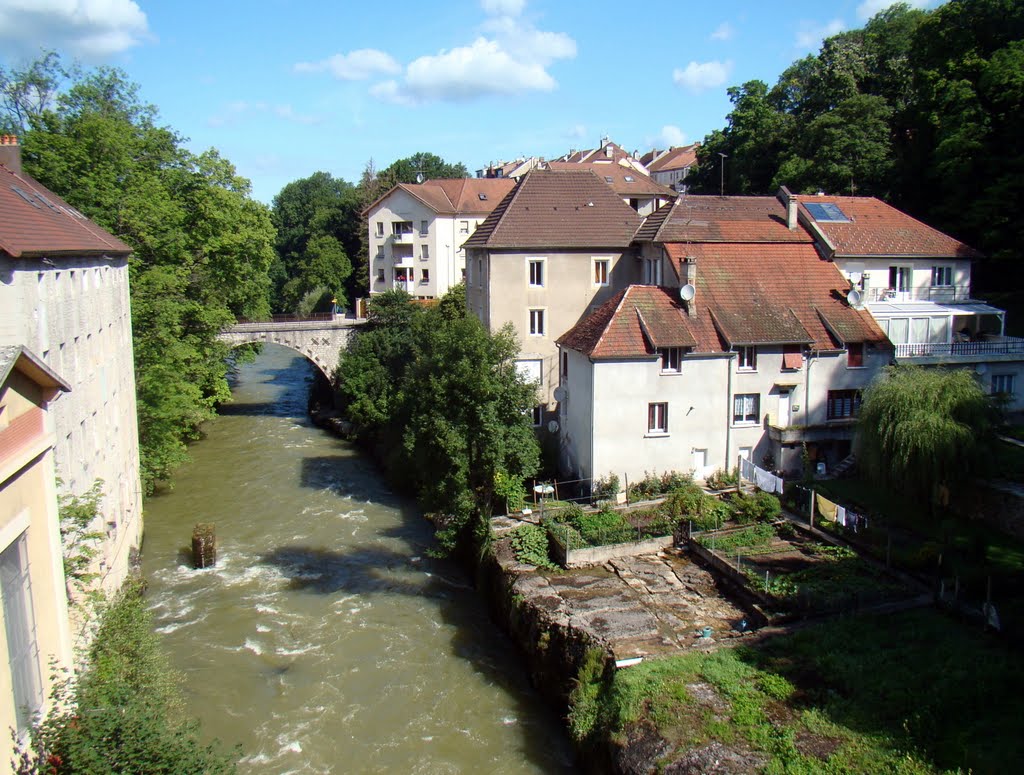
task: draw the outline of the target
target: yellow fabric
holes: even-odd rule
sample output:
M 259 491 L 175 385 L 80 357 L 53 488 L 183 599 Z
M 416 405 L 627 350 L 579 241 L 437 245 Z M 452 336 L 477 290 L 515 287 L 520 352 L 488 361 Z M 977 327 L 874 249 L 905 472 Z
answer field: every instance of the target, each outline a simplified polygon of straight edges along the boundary
M 830 501 L 819 494 L 816 494 L 818 510 L 822 518 L 827 521 L 835 521 L 837 516 L 837 504 Z

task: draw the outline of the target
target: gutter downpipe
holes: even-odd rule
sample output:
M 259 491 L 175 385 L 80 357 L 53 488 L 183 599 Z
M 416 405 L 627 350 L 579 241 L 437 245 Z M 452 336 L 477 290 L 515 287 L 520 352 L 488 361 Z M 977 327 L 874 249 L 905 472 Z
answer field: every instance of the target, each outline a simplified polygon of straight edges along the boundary
M 731 439 L 732 417 L 733 408 L 732 405 L 732 385 L 733 365 L 734 359 L 739 355 L 733 352 L 727 360 L 728 375 L 727 376 L 727 397 L 726 406 L 727 412 L 726 435 L 725 465 L 723 470 L 728 474 L 731 470 L 730 464 L 731 456 Z
M 811 367 L 815 361 L 817 351 L 812 348 L 808 352 L 808 361 L 805 376 L 805 393 L 803 401 L 804 413 L 804 420 L 803 424 L 806 429 L 811 423 L 809 416 L 810 406 L 809 402 L 810 396 L 810 392 L 809 388 Z M 781 458 L 781 448 L 780 450 L 780 460 Z

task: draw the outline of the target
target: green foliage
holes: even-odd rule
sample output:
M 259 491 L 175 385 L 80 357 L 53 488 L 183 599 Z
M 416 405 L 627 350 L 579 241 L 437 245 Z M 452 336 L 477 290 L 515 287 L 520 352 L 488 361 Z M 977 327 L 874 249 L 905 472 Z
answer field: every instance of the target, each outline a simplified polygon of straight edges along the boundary
M 463 163 L 447 163 L 440 157 L 430 152 L 418 152 L 408 157 L 397 160 L 380 173 L 380 177 L 387 182 L 387 187 L 400 183 L 416 183 L 418 176 L 422 175 L 425 180 L 431 180 L 451 178 L 464 178 L 470 176 L 466 167 Z
M 753 550 L 769 546 L 777 538 L 775 529 L 771 524 L 762 523 L 714 536 L 702 536 L 698 538 L 700 543 L 709 547 L 714 546 L 715 551 L 726 554 L 739 549 Z
M 637 536 L 637 531 L 619 512 L 609 509 L 593 512 L 585 512 L 575 517 L 571 524 L 580 534 L 584 541 L 591 546 L 598 546 L 625 542 L 635 540 Z
M 495 476 L 494 491 L 497 498 L 504 501 L 506 513 L 512 514 L 522 511 L 526 504 L 526 491 L 522 480 L 509 475 L 503 471 L 498 471 Z
M 17 750 L 15 764 L 18 775 L 47 772 L 88 773 L 227 773 L 234 772 L 233 757 L 202 743 L 197 723 L 184 717 L 178 676 L 172 672 L 160 648 L 143 600 L 141 583 L 131 582 L 100 614 L 100 626 L 89 652 L 85 666 L 74 680 L 66 677 L 55 682 L 51 713 L 31 726 L 27 745 Z
M 16 84 L 18 73 L 4 75 L 3 92 L 21 106 L 6 114 L 28 124 L 23 139 L 23 163 L 30 174 L 134 249 L 130 265 L 132 318 L 139 420 L 141 476 L 147 493 L 186 457 L 185 443 L 197 435 L 200 423 L 213 416 L 215 405 L 229 396 L 226 376 L 228 348 L 213 337 L 238 316 L 257 317 L 268 313 L 269 269 L 272 262 L 274 231 L 267 208 L 249 198 L 249 182 L 238 176 L 231 164 L 212 150 L 196 155 L 185 148 L 183 139 L 170 128 L 159 126 L 156 107 L 141 102 L 137 88 L 119 71 L 103 67 L 86 73 L 65 73 L 52 53 L 19 74 L 24 80 Z M 25 97 L 39 78 L 47 81 L 48 99 L 26 107 Z M 52 99 L 66 76 L 71 87 Z
M 78 591 L 87 587 L 99 576 L 92 570 L 93 562 L 101 548 L 99 543 L 105 538 L 104 533 L 94 529 L 94 523 L 100 512 L 100 505 L 103 495 L 103 482 L 97 478 L 87 492 L 80 495 L 61 492 L 58 496 L 58 507 L 63 557 L 64 573 L 70 587 Z M 57 479 L 58 491 L 64 486 L 62 480 Z
M 923 369 L 918 367 L 895 366 L 889 368 L 884 379 L 875 382 L 865 393 L 858 424 L 856 448 L 864 469 L 871 478 L 930 500 L 934 497 L 934 490 L 941 483 L 968 480 L 983 468 L 994 439 L 995 413 L 991 400 L 982 390 L 972 373 L 964 370 Z
M 763 492 L 758 492 L 753 494 L 741 493 L 735 493 L 729 502 L 734 510 L 736 521 L 742 524 L 749 524 L 755 522 L 769 522 L 775 520 L 781 514 L 781 505 L 778 498 L 774 494 Z
M 604 500 L 611 500 L 615 499 L 620 491 L 620 482 L 619 477 L 615 474 L 611 474 L 610 476 L 597 479 L 593 484 L 593 497 L 595 501 Z
M 690 521 L 697 530 L 715 529 L 730 518 L 730 507 L 718 498 L 708 494 L 695 483 L 690 482 L 672 491 L 668 496 L 663 506 L 665 513 L 671 518 Z
M 553 520 L 548 520 L 546 523 L 547 530 L 552 539 L 557 541 L 566 551 L 585 548 L 588 545 L 578 530 L 570 524 L 560 522 Z
M 708 487 L 714 490 L 720 490 L 738 486 L 739 480 L 739 472 L 738 467 L 731 471 L 727 471 L 722 469 L 717 469 L 711 475 L 706 478 L 705 483 Z
M 600 648 L 590 648 L 585 652 L 583 662 L 577 674 L 574 687 L 570 695 L 568 719 L 570 735 L 577 744 L 586 745 L 593 745 L 597 734 L 600 730 L 599 719 L 602 709 L 602 695 L 607 686 L 606 669 L 607 654 Z
M 551 569 L 558 567 L 549 559 L 548 532 L 544 527 L 527 523 L 519 526 L 509 533 L 513 551 L 518 561 L 539 567 Z
M 522 381 L 514 365 L 518 350 L 513 332 L 509 328 L 490 335 L 475 316 L 452 314 L 460 305 L 458 295 L 432 307 L 412 303 L 406 293 L 390 292 L 374 297 L 370 305 L 368 323 L 342 355 L 336 378 L 337 393 L 359 437 L 383 450 L 385 465 L 404 487 L 417 494 L 424 508 L 445 514 L 450 545 L 464 543 L 475 517 L 489 517 L 538 467 L 539 452 L 529 413 L 535 401 L 535 387 Z

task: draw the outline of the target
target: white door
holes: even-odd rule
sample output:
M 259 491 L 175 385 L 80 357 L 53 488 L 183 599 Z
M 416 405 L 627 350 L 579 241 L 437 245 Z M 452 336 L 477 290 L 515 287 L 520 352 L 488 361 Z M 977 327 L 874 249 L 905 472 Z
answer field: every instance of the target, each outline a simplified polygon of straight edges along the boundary
M 786 428 L 791 425 L 790 394 L 790 390 L 780 390 L 779 395 L 779 408 L 778 417 L 779 427 Z
M 693 474 L 695 479 L 702 479 L 706 476 L 707 462 L 707 449 L 693 449 Z

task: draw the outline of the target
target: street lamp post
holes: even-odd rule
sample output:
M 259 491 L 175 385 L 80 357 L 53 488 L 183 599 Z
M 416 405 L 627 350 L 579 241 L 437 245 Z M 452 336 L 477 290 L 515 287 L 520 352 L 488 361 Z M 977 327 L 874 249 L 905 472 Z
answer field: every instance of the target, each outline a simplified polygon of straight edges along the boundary
M 728 155 L 722 152 L 718 152 L 718 154 L 721 158 L 720 165 L 720 196 L 724 196 L 724 162 Z

